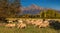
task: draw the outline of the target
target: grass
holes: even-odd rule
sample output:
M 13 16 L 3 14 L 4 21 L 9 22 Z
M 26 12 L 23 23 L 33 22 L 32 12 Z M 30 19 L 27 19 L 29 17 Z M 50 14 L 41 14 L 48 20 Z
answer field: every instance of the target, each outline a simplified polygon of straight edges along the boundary
M 28 26 L 24 29 L 13 28 L 9 28 L 2 26 L 0 28 L 0 33 L 60 33 L 60 30 L 56 30 L 48 27 L 46 28 L 39 28 L 32 26 Z
M 32 26 L 34 25 L 30 25 L 28 26 L 24 29 L 13 28 L 9 28 L 2 26 L 0 26 L 0 33 L 60 33 L 60 30 L 56 30 L 52 28 L 49 27 L 45 28 L 39 28 Z M 31 18 L 34 19 L 39 19 L 37 18 Z M 23 17 L 23 19 L 24 19 L 24 18 Z M 26 19 L 27 19 L 27 18 L 26 17 Z

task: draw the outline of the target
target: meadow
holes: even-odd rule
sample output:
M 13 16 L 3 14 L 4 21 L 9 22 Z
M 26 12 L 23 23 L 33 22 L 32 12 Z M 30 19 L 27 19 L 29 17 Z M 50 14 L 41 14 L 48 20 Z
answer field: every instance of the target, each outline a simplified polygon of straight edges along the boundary
M 52 28 L 48 27 L 44 28 L 33 27 L 35 26 L 32 25 L 28 26 L 24 29 L 19 29 L 15 27 L 16 28 L 9 28 L 2 26 L 0 26 L 0 33 L 60 33 L 60 30 L 56 30 Z
M 0 33 L 60 33 L 60 27 L 59 29 L 55 29 L 55 28 L 50 26 L 45 28 L 41 28 L 35 27 L 32 25 L 27 25 L 25 29 L 21 29 L 20 27 L 20 29 L 16 27 L 10 28 L 4 26 L 0 26 Z M 60 25 L 60 24 L 59 23 L 59 25 Z

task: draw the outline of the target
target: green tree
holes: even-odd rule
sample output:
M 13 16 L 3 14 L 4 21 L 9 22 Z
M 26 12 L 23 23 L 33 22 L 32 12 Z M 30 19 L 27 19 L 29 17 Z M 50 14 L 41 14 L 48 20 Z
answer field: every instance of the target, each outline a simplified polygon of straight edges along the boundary
M 11 0 L 0 0 L 0 16 L 5 17 L 14 17 L 19 16 L 17 14 L 21 11 L 20 8 L 21 4 L 20 6 L 20 0 L 13 0 L 15 1 Z M 10 2 L 13 1 L 12 3 Z

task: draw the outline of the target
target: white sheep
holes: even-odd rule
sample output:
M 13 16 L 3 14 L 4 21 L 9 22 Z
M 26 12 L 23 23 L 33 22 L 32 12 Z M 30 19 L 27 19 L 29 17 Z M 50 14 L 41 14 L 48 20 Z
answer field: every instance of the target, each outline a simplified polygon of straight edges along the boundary
M 43 22 L 40 20 L 35 20 L 37 21 L 33 22 L 36 28 L 38 26 Z
M 6 21 L 9 23 L 13 23 L 13 21 L 11 20 Z
M 42 22 L 36 22 L 35 25 L 35 27 L 41 25 Z
M 11 27 L 9 28 L 15 27 L 15 24 L 9 24 L 11 23 L 7 24 L 6 23 L 5 27 Z
M 23 21 L 19 19 L 18 22 L 20 23 L 24 22 Z
M 49 22 L 47 21 L 45 21 L 39 25 L 39 28 L 44 27 L 48 27 L 49 26 Z
M 18 23 L 20 24 L 16 24 L 18 25 L 17 28 L 25 28 L 26 26 L 26 24 L 22 23 Z
M 31 24 L 31 20 L 26 20 L 27 25 L 28 24 Z

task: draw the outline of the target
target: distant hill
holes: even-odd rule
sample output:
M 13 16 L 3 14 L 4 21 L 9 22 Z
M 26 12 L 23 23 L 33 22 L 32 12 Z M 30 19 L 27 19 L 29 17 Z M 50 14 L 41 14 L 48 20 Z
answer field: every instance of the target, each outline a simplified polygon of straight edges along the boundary
M 42 10 L 43 12 L 43 8 L 40 7 L 35 5 L 36 4 L 33 4 L 27 7 L 21 7 L 22 13 L 20 14 L 32 14 L 30 15 L 35 14 L 39 14 Z
M 47 10 L 45 11 L 50 10 L 55 10 L 53 9 L 47 8 L 43 8 L 34 4 L 31 5 L 27 7 L 21 7 L 21 11 L 22 10 L 20 14 L 19 15 L 29 14 L 33 15 L 38 14 L 42 11 Z M 60 12 L 59 10 L 58 12 Z

